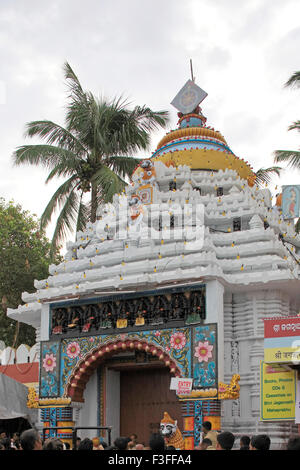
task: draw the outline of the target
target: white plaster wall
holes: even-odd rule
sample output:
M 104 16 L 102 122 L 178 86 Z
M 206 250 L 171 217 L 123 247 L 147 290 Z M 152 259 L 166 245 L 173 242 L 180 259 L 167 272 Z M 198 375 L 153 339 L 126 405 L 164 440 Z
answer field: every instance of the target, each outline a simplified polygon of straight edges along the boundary
M 15 349 L 8 346 L 1 352 L 1 364 L 4 365 L 8 365 L 14 364 L 15 356 Z
M 278 290 L 266 290 L 253 291 L 236 294 L 225 293 L 224 300 L 224 334 L 225 372 L 224 376 L 225 382 L 229 383 L 233 374 L 239 373 L 241 377 L 240 384 L 240 399 L 223 401 L 222 406 L 222 430 L 227 430 L 239 435 L 245 434 L 250 436 L 265 433 L 271 437 L 272 448 L 280 448 L 292 432 L 297 432 L 296 428 L 293 422 L 269 423 L 260 421 L 260 362 L 264 357 L 264 327 L 263 318 L 282 316 L 291 314 L 288 296 Z
M 78 414 L 78 418 L 76 421 L 76 426 L 84 426 L 82 427 L 91 426 L 97 426 L 98 411 L 97 394 L 98 387 L 97 380 L 97 371 L 95 371 L 87 383 L 86 387 L 84 391 L 84 403 Z M 82 430 L 77 433 L 79 437 L 83 438 L 87 437 L 91 439 L 99 434 L 98 433 L 97 430 Z
M 16 353 L 16 362 L 21 364 L 22 363 L 28 363 L 30 359 L 30 350 L 29 346 L 25 345 L 26 344 L 21 344 L 17 349 L 15 355 Z
M 210 281 L 206 282 L 206 316 L 205 323 L 217 323 L 218 325 L 218 380 L 223 382 L 224 376 L 224 287 L 219 281 L 215 280 Z
M 106 369 L 106 411 L 105 409 L 106 420 L 105 425 L 112 426 L 112 444 L 116 438 L 120 436 L 120 372 L 108 369 Z
M 48 341 L 49 339 L 49 322 L 50 312 L 50 308 L 49 304 L 42 304 L 41 311 L 41 316 L 40 335 L 40 341 Z

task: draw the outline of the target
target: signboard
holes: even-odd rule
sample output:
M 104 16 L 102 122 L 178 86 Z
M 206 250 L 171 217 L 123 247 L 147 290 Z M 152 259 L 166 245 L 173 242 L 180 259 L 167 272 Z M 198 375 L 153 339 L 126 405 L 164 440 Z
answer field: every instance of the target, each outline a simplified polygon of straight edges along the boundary
M 207 97 L 207 93 L 198 86 L 191 80 L 188 80 L 182 88 L 175 97 L 171 103 L 174 107 L 184 114 L 192 113 L 198 105 Z
M 296 218 L 300 216 L 300 185 L 287 185 L 282 187 L 282 213 L 284 219 L 291 219 Z
M 264 319 L 264 338 L 271 338 L 291 336 L 300 336 L 300 317 L 290 317 L 284 318 L 279 318 Z
M 295 423 L 300 424 L 300 381 L 298 380 L 297 379 L 296 396 L 295 414 Z
M 264 340 L 264 361 L 268 363 L 287 363 L 292 362 L 296 364 L 300 362 L 300 317 L 290 317 L 288 318 L 279 318 L 265 319 L 264 322 L 265 329 Z
M 290 370 L 279 365 L 275 364 L 266 364 L 265 362 L 261 362 L 260 389 L 260 419 L 263 421 L 272 421 L 295 420 L 296 387 L 296 371 Z
M 170 388 L 172 390 L 176 390 L 177 395 L 188 395 L 190 394 L 192 389 L 193 379 L 187 378 L 176 378 L 176 377 L 171 379 L 171 383 Z

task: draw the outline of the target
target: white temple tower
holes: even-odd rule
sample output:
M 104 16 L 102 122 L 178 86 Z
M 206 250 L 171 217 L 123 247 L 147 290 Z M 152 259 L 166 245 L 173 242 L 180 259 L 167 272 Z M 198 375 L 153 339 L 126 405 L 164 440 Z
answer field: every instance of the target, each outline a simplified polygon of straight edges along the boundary
M 154 332 L 170 332 L 173 343 L 167 347 L 161 343 L 161 359 L 168 351 L 170 372 L 174 375 L 183 374 L 180 360 L 175 358 L 181 346 L 174 344 L 175 335 L 187 343 L 187 329 L 194 338 L 205 325 L 217 325 L 217 345 L 214 365 L 218 380 L 229 384 L 235 373 L 240 375 L 240 397 L 232 400 L 218 400 L 217 388 L 200 385 L 207 368 L 199 370 L 197 361 L 206 367 L 209 362 L 208 356 L 200 362 L 195 341 L 186 352 L 189 357 L 189 372 L 195 379 L 194 399 L 201 400 L 213 398 L 221 403 L 221 428 L 239 435 L 270 434 L 273 447 L 280 446 L 292 431 L 293 423 L 264 423 L 260 421 L 260 362 L 263 358 L 263 317 L 294 316 L 300 309 L 299 253 L 300 236 L 295 233 L 293 222 L 283 219 L 279 208 L 272 205 L 272 196 L 269 190 L 256 185 L 254 172 L 248 163 L 234 155 L 221 133 L 208 126 L 199 106 L 204 96 L 190 80 L 173 103 L 180 109 L 178 128 L 167 133 L 149 160 L 142 161 L 132 176 L 132 182 L 122 195 L 115 195 L 113 203 L 99 208 L 97 223 L 88 225 L 85 232 L 77 233 L 76 241 L 69 244 L 64 262 L 57 266 L 50 266 L 48 279 L 35 282 L 36 293 L 23 293 L 24 305 L 7 313 L 10 318 L 33 325 L 37 330 L 37 340 L 49 345 L 60 337 L 57 379 L 57 393 L 47 395 L 40 381 L 40 401 L 50 407 L 56 404 L 47 402 L 47 396 L 68 399 L 71 406 L 81 415 L 80 422 L 86 424 L 91 411 L 86 400 L 79 405 L 78 400 L 84 399 L 84 392 L 93 397 L 97 393 L 89 379 L 105 349 L 89 349 L 65 370 L 62 361 L 71 342 L 80 346 L 84 332 L 96 344 L 109 344 L 107 352 L 139 348 L 137 333 L 148 339 L 152 355 L 156 347 Z M 134 293 L 149 297 L 163 292 L 166 297 L 176 288 L 181 289 L 189 303 L 186 312 L 174 316 L 171 310 L 163 319 L 147 318 L 147 312 L 136 314 L 131 323 L 119 311 L 114 324 L 102 318 L 95 327 L 93 315 L 89 328 L 85 317 L 74 323 L 76 318 L 64 319 L 68 308 L 76 304 L 86 305 L 89 299 L 109 299 L 111 295 L 126 294 L 130 302 Z M 205 315 L 191 309 L 191 295 L 198 285 L 205 285 Z M 196 422 L 192 436 L 196 444 L 200 429 Z M 114 420 L 110 409 L 105 404 L 107 416 Z M 59 317 L 59 306 L 64 313 Z M 120 337 L 124 346 L 118 346 Z M 70 378 L 64 383 L 63 375 Z

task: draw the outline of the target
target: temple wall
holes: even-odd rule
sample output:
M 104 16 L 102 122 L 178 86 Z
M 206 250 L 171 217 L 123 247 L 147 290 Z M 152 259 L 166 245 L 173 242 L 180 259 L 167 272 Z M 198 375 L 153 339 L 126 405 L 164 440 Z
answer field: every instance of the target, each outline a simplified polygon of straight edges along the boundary
M 5 366 L 3 365 L 22 364 L 35 362 L 39 362 L 39 345 L 38 343 L 31 347 L 27 346 L 29 345 L 22 344 L 16 349 L 9 346 L 5 347 L 3 343 L 3 349 L 0 349 L 0 365 Z
M 79 408 L 76 421 L 76 426 L 79 427 L 98 426 L 98 405 L 97 401 L 98 389 L 98 383 L 97 370 L 91 376 L 86 386 L 84 394 L 85 398 L 85 402 L 83 406 Z M 78 431 L 78 436 L 82 438 L 86 438 L 87 437 L 91 439 L 99 434 L 96 429 L 94 430 L 86 430 Z
M 292 432 L 297 432 L 296 424 L 289 422 L 260 422 L 260 362 L 264 357 L 264 329 L 263 318 L 288 316 L 294 314 L 294 307 L 290 304 L 288 296 L 278 290 L 261 290 L 253 292 L 247 292 L 236 294 L 225 293 L 224 300 L 225 382 L 230 380 L 231 376 L 237 372 L 241 375 L 240 384 L 241 388 L 239 400 L 227 401 L 222 402 L 222 430 L 232 431 L 236 435 L 252 435 L 265 433 L 270 436 L 273 448 L 280 448 L 285 443 Z

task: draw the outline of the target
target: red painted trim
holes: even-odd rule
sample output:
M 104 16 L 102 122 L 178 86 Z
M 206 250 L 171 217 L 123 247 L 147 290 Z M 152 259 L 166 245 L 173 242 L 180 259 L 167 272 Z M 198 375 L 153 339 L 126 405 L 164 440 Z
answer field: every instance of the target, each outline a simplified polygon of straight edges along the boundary
M 17 381 L 21 383 L 34 383 L 39 381 L 39 362 L 34 362 L 30 364 L 29 363 L 17 364 L 6 365 L 0 366 L 0 372 Z

